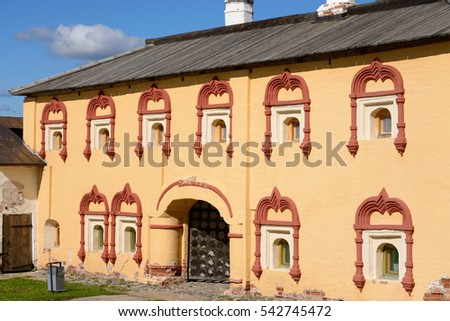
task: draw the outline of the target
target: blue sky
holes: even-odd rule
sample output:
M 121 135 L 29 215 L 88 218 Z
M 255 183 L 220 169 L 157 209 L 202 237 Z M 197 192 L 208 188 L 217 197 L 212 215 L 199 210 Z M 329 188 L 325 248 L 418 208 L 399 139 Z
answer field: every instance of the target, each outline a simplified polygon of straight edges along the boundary
M 87 63 L 144 45 L 145 39 L 223 26 L 225 5 L 223 0 L 178 0 L 174 1 L 138 0 L 78 0 L 74 1 L 54 0 L 2 0 L 0 4 L 0 116 L 22 116 L 22 105 L 23 97 L 11 97 L 7 90 L 75 68 Z M 289 15 L 314 11 L 327 0 L 255 0 L 254 9 L 254 20 L 260 20 Z M 358 0 L 358 4 L 372 2 L 375 0 Z

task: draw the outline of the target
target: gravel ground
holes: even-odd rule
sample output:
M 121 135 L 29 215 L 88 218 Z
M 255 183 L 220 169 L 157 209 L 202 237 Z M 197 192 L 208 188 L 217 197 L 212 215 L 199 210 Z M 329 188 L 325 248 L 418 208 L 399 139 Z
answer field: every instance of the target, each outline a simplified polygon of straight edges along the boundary
M 131 301 L 135 300 L 170 301 L 206 301 L 242 300 L 242 298 L 232 297 L 223 294 L 229 289 L 229 284 L 217 283 L 193 282 L 174 284 L 164 286 L 150 285 L 118 279 L 83 273 L 66 273 L 64 278 L 65 282 L 69 282 L 80 283 L 88 285 L 102 285 L 108 287 L 121 289 L 124 293 L 117 296 L 106 296 L 90 298 L 82 298 L 78 300 L 86 300 Z M 38 270 L 32 272 L 5 274 L 0 274 L 0 279 L 16 277 L 23 277 L 37 279 L 47 281 L 47 270 Z

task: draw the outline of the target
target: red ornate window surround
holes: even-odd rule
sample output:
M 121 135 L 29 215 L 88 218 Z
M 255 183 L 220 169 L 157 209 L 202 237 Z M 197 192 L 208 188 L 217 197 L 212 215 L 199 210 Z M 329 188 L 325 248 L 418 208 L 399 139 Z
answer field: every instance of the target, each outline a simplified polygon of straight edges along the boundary
M 376 59 L 371 63 L 371 65 L 361 69 L 354 77 L 352 82 L 350 98 L 351 98 L 351 136 L 349 141 L 347 147 L 351 155 L 355 157 L 359 148 L 357 133 L 357 102 L 358 98 L 365 98 L 386 96 L 395 94 L 398 111 L 398 121 L 396 125 L 398 129 L 398 134 L 394 141 L 394 144 L 397 150 L 402 156 L 405 151 L 407 143 L 405 135 L 404 105 L 405 101 L 404 94 L 405 93 L 403 79 L 399 71 L 393 66 L 384 65 L 380 60 Z M 377 82 L 379 79 L 383 82 L 390 79 L 394 85 L 394 89 L 374 92 L 366 92 L 367 82 L 372 81 Z
M 46 125 L 57 124 L 62 124 L 62 130 L 63 130 L 61 143 L 62 147 L 59 154 L 61 158 L 65 163 L 68 155 L 67 150 L 67 110 L 65 105 L 56 98 L 52 98 L 52 99 L 49 103 L 45 105 L 41 117 L 41 128 L 41 148 L 39 152 L 39 156 L 44 159 L 46 158 L 46 136 Z M 62 116 L 62 119 L 54 120 L 49 119 L 50 113 L 57 114 L 61 112 Z
M 171 103 L 170 98 L 167 92 L 163 89 L 159 89 L 156 84 L 153 84 L 150 89 L 143 92 L 140 97 L 138 105 L 138 111 L 139 119 L 138 117 L 139 127 L 138 140 L 138 144 L 135 150 L 136 155 L 141 159 L 143 154 L 143 147 L 142 143 L 143 139 L 143 115 L 147 115 L 160 114 L 165 113 L 165 117 L 166 123 L 164 129 L 164 140 L 162 148 L 163 153 L 168 159 L 171 152 L 170 140 L 171 136 Z M 154 110 L 148 110 L 148 101 L 158 102 L 162 100 L 164 103 L 164 109 Z
M 401 282 L 405 289 L 410 295 L 415 285 L 412 271 L 413 267 L 412 251 L 414 226 L 413 227 L 411 213 L 405 202 L 397 198 L 390 198 L 384 187 L 378 196 L 368 198 L 357 208 L 354 227 L 356 234 L 356 238 L 357 256 L 355 264 L 356 268 L 356 272 L 352 280 L 361 292 L 365 284 L 365 278 L 363 272 L 364 263 L 363 260 L 363 232 L 366 230 L 393 230 L 406 232 L 406 260 L 405 264 L 406 270 L 405 274 Z M 372 225 L 370 222 L 371 215 L 375 212 L 383 214 L 387 212 L 390 216 L 394 213 L 400 213 L 402 216 L 402 224 L 398 225 Z
M 124 188 L 122 192 L 116 193 L 113 198 L 111 208 L 111 247 L 109 255 L 109 260 L 114 265 L 117 257 L 115 252 L 116 238 L 116 220 L 117 216 L 135 217 L 137 220 L 136 224 L 137 228 L 136 239 L 136 252 L 133 259 L 140 267 L 143 257 L 142 256 L 142 217 L 143 219 L 142 207 L 140 199 L 137 194 L 132 192 L 129 184 L 127 183 Z M 136 213 L 121 212 L 121 205 L 124 203 L 128 205 L 136 204 L 137 209 Z
M 226 81 L 221 81 L 216 78 L 211 81 L 203 85 L 199 93 L 196 107 L 197 111 L 198 122 L 196 134 L 196 140 L 194 144 L 194 149 L 198 157 L 200 157 L 202 152 L 202 120 L 205 109 L 229 109 L 229 134 L 228 132 L 229 143 L 226 152 L 231 159 L 234 151 L 232 143 L 232 109 L 234 101 L 233 92 L 228 82 Z M 228 94 L 229 99 L 227 103 L 214 104 L 210 104 L 209 99 L 210 95 L 219 96 L 223 96 L 224 94 Z
M 293 200 L 287 197 L 282 197 L 279 191 L 275 186 L 270 197 L 262 198 L 257 205 L 255 218 L 253 222 L 256 228 L 255 234 L 256 240 L 255 261 L 252 270 L 256 277 L 259 279 L 263 272 L 261 264 L 261 226 L 266 225 L 285 226 L 292 227 L 294 231 L 293 236 L 293 243 L 294 247 L 292 256 L 293 264 L 289 273 L 294 280 L 294 281 L 298 283 L 301 277 L 301 271 L 299 265 L 299 236 L 300 222 L 297 208 Z M 271 208 L 276 212 L 281 211 L 290 210 L 292 214 L 291 221 L 268 220 L 268 213 Z
M 311 150 L 311 143 L 310 132 L 311 134 L 310 121 L 311 101 L 308 87 L 305 80 L 301 76 L 292 75 L 289 70 L 285 70 L 283 74 L 275 77 L 270 80 L 266 87 L 264 103 L 265 108 L 266 124 L 265 138 L 262 149 L 267 159 L 270 159 L 272 152 L 272 131 L 271 120 L 272 112 L 271 108 L 277 106 L 294 105 L 298 105 L 302 104 L 305 115 L 305 121 L 303 129 L 304 134 L 304 138 L 300 146 L 305 157 L 309 157 Z M 279 100 L 279 93 L 281 89 L 290 90 L 300 89 L 302 93 L 302 97 L 294 100 L 282 101 Z
M 114 145 L 115 139 L 114 135 L 115 121 L 116 114 L 115 105 L 113 99 L 109 96 L 104 95 L 103 92 L 100 91 L 98 95 L 90 100 L 87 108 L 86 123 L 87 128 L 86 145 L 85 149 L 83 153 L 87 160 L 89 161 L 92 153 L 91 150 L 91 124 L 92 120 L 105 119 L 109 119 L 111 128 L 108 145 L 106 153 L 113 161 L 115 154 Z M 96 114 L 97 109 L 105 109 L 109 106 L 111 110 L 111 114 L 98 116 Z
M 90 193 L 85 194 L 81 199 L 79 212 L 81 220 L 80 221 L 81 227 L 80 248 L 78 252 L 78 256 L 83 263 L 86 257 L 85 244 L 85 215 L 98 215 L 104 217 L 104 224 L 105 228 L 104 235 L 104 243 L 103 251 L 101 256 L 104 262 L 108 263 L 109 259 L 108 252 L 108 236 L 109 216 L 110 214 L 107 200 L 104 194 L 100 193 L 96 185 L 94 185 Z M 90 211 L 89 207 L 91 203 L 98 204 L 104 204 L 105 210 L 100 212 L 96 211 Z

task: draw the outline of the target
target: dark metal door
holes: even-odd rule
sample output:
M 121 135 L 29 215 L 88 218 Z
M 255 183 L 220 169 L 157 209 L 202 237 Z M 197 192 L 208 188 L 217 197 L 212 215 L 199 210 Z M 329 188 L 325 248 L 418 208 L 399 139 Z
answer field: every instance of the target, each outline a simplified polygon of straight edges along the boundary
M 230 273 L 229 256 L 229 240 L 228 236 L 229 230 L 228 224 L 221 217 L 218 210 L 209 203 L 203 201 L 199 201 L 194 204 L 189 213 L 189 257 L 188 276 L 189 280 L 194 280 L 214 282 L 228 282 Z
M 2 273 L 13 272 L 20 272 L 32 270 L 34 266 L 32 262 L 32 220 L 30 214 L 16 214 L 12 215 L 3 215 L 3 225 L 2 268 Z

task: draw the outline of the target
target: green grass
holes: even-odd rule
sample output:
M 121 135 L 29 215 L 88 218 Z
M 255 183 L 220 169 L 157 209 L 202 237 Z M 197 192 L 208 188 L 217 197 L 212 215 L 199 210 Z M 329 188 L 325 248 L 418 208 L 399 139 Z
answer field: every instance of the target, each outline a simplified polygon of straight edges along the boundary
M 0 301 L 65 301 L 76 298 L 103 295 L 111 295 L 123 293 L 121 290 L 98 285 L 85 285 L 77 283 L 64 283 L 65 292 L 49 292 L 47 282 L 38 280 L 16 277 L 18 278 L 13 278 L 0 280 Z

